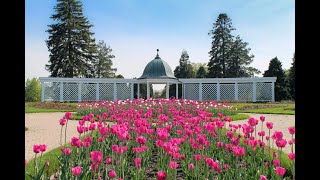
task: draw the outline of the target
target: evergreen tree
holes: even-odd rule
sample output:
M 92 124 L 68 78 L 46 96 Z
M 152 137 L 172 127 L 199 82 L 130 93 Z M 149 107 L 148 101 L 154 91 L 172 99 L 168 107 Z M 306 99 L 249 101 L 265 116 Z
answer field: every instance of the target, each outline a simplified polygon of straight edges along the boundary
M 110 46 L 106 46 L 106 43 L 103 41 L 99 41 L 99 42 L 97 45 L 97 56 L 94 63 L 94 69 L 95 77 L 102 78 L 111 78 L 115 77 L 115 73 L 117 70 L 116 68 L 112 68 L 113 63 L 112 60 L 112 59 L 116 57 L 112 54 L 112 48 L 111 50 Z
M 235 29 L 232 25 L 231 19 L 224 13 L 220 13 L 216 21 L 213 25 L 213 29 L 208 33 L 210 34 L 212 39 L 212 44 L 211 42 L 212 47 L 209 53 L 210 61 L 209 59 L 208 68 L 209 72 L 208 73 L 208 77 L 219 77 L 221 78 L 226 77 L 226 73 L 227 69 L 226 70 L 228 56 L 232 43 L 232 39 L 233 37 L 231 33 L 231 31 L 235 30 Z
M 268 70 L 265 71 L 263 75 L 265 77 L 277 77 L 277 79 L 275 83 L 275 101 L 277 101 L 286 100 L 288 97 L 288 93 L 286 87 L 285 79 L 285 75 L 283 70 L 282 68 L 282 64 L 278 59 L 277 57 L 276 57 L 272 59 L 269 64 Z
M 191 65 L 189 60 L 189 56 L 186 50 L 183 50 L 179 61 L 179 66 L 176 67 L 174 71 L 174 73 L 175 77 L 180 78 L 193 78 L 195 77 L 195 73 L 194 73 L 192 65 Z
M 205 78 L 207 74 L 207 73 L 204 66 L 200 66 L 196 74 L 196 77 L 199 78 Z
M 251 49 L 247 47 L 248 43 L 247 42 L 243 42 L 241 38 L 238 35 L 233 41 L 228 55 L 229 59 L 227 59 L 227 66 L 226 77 L 232 78 L 241 77 L 250 77 L 254 76 L 254 73 L 258 74 L 261 72 L 257 69 L 252 67 L 248 67 L 253 61 L 254 55 L 249 55 L 249 53 Z
M 212 47 L 209 53 L 210 59 L 208 65 L 208 72 L 207 77 L 229 78 L 238 77 L 249 77 L 254 75 L 254 73 L 259 74 L 260 72 L 258 69 L 248 66 L 252 63 L 254 56 L 249 54 L 251 49 L 247 47 L 248 43 L 243 41 L 239 36 L 234 37 L 231 32 L 236 29 L 232 26 L 231 19 L 224 12 L 223 14 L 219 14 L 218 18 L 214 24 L 213 29 L 209 33 L 212 37 Z
M 289 70 L 289 78 L 288 76 L 289 89 L 290 95 L 293 100 L 295 100 L 295 53 L 294 53 L 292 65 Z
M 89 31 L 92 26 L 83 14 L 82 3 L 78 0 L 57 0 L 57 3 L 54 9 L 56 13 L 50 17 L 57 23 L 49 25 L 49 29 L 46 31 L 49 33 L 49 37 L 46 41 L 47 46 L 50 53 L 49 58 L 49 64 L 46 65 L 46 69 L 51 73 L 50 77 L 92 77 L 94 72 L 93 62 L 96 52 L 95 38 L 92 38 L 93 33 Z

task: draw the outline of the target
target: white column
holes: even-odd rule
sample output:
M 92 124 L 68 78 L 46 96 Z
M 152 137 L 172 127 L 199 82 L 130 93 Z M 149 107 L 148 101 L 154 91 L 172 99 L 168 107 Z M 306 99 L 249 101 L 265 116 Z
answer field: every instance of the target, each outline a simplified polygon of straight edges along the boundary
M 82 100 L 81 94 L 82 88 L 82 83 L 80 83 L 82 82 L 78 83 L 78 102 L 81 102 Z
M 131 83 L 131 100 L 135 99 L 134 98 L 134 83 Z
M 217 83 L 217 101 L 220 101 L 220 83 Z
M 169 82 L 167 82 L 166 85 L 166 98 L 169 99 Z
M 115 98 L 113 98 L 115 102 L 117 99 L 117 90 L 116 83 L 114 83 L 113 88 L 114 86 L 113 97 Z
M 233 85 L 235 85 L 235 101 L 238 101 L 238 83 L 237 82 Z
M 276 101 L 275 100 L 275 87 L 274 89 L 275 85 L 274 87 L 275 82 L 272 82 L 272 87 L 271 85 L 272 93 L 272 102 Z
M 185 84 L 183 82 L 182 87 L 182 96 L 184 100 L 185 98 Z
M 147 98 L 150 98 L 150 85 L 148 81 L 147 84 Z
M 137 87 L 137 99 L 141 98 L 140 97 L 140 84 L 138 82 Z
M 44 102 L 44 93 L 45 89 L 44 86 L 44 82 L 41 82 L 41 89 L 42 87 L 41 94 L 41 102 Z
M 60 102 L 63 102 L 63 82 L 60 82 Z
M 199 100 L 202 100 L 202 83 L 199 83 Z
M 254 82 L 253 83 L 253 97 L 252 101 L 255 102 L 256 102 L 256 84 L 258 83 Z
M 99 83 L 96 83 L 96 101 L 99 101 Z
M 178 83 L 176 83 L 176 97 L 178 100 L 178 94 L 179 96 L 178 89 L 179 91 L 178 84 Z

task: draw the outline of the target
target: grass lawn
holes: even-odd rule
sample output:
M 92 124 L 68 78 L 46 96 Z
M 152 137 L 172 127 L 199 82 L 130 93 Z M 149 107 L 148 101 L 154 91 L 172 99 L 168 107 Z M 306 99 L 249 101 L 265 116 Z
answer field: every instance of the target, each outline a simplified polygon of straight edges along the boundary
M 27 102 L 29 103 L 25 103 L 25 113 L 33 113 L 52 112 L 72 112 L 76 111 L 77 107 L 77 103 L 68 103 L 50 102 Z
M 269 103 L 230 103 L 230 104 L 238 109 L 238 112 L 248 113 L 252 113 L 271 114 L 283 114 L 294 115 L 295 113 L 295 103 L 273 103 L 267 102 Z

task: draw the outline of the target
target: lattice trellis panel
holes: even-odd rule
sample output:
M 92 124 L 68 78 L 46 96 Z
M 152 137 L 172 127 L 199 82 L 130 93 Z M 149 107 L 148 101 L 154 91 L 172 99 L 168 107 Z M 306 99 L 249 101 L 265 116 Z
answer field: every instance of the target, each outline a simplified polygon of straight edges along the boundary
M 60 82 L 45 82 L 43 83 L 44 87 L 44 101 L 60 101 Z
M 205 100 L 217 100 L 217 84 L 202 84 L 202 97 L 203 95 L 202 99 Z
M 123 100 L 130 99 L 131 97 L 131 83 L 118 83 L 116 84 L 117 88 L 117 99 L 119 100 Z
M 78 83 L 63 83 L 63 100 L 66 101 L 78 101 Z
M 199 99 L 199 84 L 186 84 L 184 85 L 185 99 L 187 99 L 195 100 Z
M 109 83 L 110 84 L 104 83 L 103 84 L 99 84 L 99 100 L 102 101 L 107 100 L 109 101 L 113 100 L 114 87 L 113 84 Z
M 253 99 L 253 83 L 240 83 L 242 84 L 238 84 L 238 100 L 241 101 L 252 101 Z
M 226 100 L 235 100 L 235 84 L 220 84 L 220 99 L 221 101 Z
M 256 100 L 259 101 L 268 101 L 272 100 L 272 83 L 257 83 L 256 86 Z
M 96 101 L 96 84 L 94 83 L 83 83 L 81 87 L 81 100 L 84 101 Z

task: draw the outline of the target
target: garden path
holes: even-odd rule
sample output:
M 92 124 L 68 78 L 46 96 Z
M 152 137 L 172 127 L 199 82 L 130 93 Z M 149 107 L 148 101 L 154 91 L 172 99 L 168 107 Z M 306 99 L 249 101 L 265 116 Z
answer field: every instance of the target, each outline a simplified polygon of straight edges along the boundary
M 65 113 L 58 112 L 56 113 L 25 113 L 25 126 L 29 129 L 25 133 L 25 159 L 29 161 L 34 157 L 33 146 L 35 144 L 46 144 L 47 148 L 46 152 L 47 152 L 55 148 L 60 146 L 60 140 L 61 126 L 58 121 L 63 117 Z M 68 122 L 67 135 L 67 141 L 70 142 L 71 137 L 78 137 L 78 134 L 76 126 L 80 124 L 77 122 L 72 120 Z M 62 140 L 64 143 L 64 135 L 63 136 Z M 63 129 L 63 135 L 64 131 Z
M 266 122 L 272 122 L 273 124 L 273 128 L 271 131 L 271 137 L 274 131 L 282 131 L 283 133 L 284 139 L 288 141 L 289 140 L 293 137 L 291 136 L 293 135 L 289 134 L 288 127 L 296 126 L 295 125 L 295 115 L 289 115 L 269 114 L 263 114 L 245 113 L 241 113 L 244 114 L 248 114 L 249 116 L 259 120 L 259 124 L 257 126 L 257 131 L 261 131 L 261 125 L 260 116 L 265 116 L 264 127 L 265 135 L 268 136 L 268 130 L 266 127 Z M 239 124 L 247 124 L 247 119 L 245 120 L 232 121 L 232 124 L 238 125 Z M 287 144 L 283 149 L 284 152 L 289 153 L 291 152 L 291 147 L 287 142 Z M 275 141 L 273 145 L 275 147 L 277 147 L 275 143 Z M 294 153 L 295 152 L 295 148 L 293 148 Z

